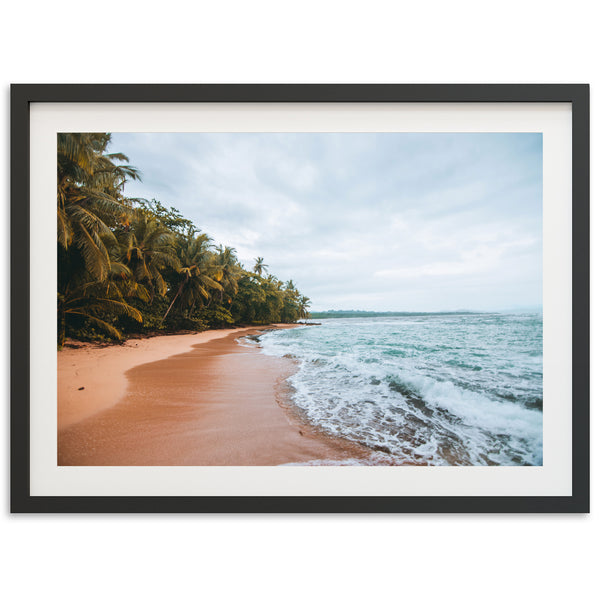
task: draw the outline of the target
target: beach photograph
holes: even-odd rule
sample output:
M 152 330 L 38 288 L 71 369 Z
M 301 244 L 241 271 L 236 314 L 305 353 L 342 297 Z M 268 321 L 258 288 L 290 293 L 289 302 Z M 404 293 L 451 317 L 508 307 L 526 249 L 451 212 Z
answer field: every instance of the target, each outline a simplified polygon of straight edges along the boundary
M 66 132 L 57 134 L 57 466 L 428 466 L 543 466 L 542 133 L 212 133 Z

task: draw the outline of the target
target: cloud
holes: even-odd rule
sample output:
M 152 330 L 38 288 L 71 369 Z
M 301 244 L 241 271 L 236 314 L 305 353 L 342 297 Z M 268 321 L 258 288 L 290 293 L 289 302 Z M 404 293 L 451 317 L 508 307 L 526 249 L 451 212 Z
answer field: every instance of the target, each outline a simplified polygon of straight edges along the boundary
M 419 310 L 462 308 L 501 308 L 505 305 L 541 304 L 542 248 L 542 142 L 540 134 L 308 134 L 113 134 L 113 148 L 129 154 L 132 163 L 143 171 L 144 181 L 127 183 L 126 192 L 132 196 L 155 197 L 166 205 L 174 206 L 220 243 L 236 247 L 241 260 L 249 267 L 257 255 L 264 256 L 272 272 L 282 279 L 294 278 L 300 289 L 312 299 L 314 309 L 337 308 Z
M 483 273 L 488 273 L 497 268 L 504 268 L 503 260 L 507 252 L 514 249 L 531 247 L 535 242 L 535 238 L 527 238 L 501 243 L 491 243 L 475 246 L 465 251 L 461 252 L 458 260 L 432 262 L 410 267 L 403 267 L 374 271 L 374 277 L 378 277 L 397 280 L 402 279 L 456 276 L 459 275 L 471 275 Z

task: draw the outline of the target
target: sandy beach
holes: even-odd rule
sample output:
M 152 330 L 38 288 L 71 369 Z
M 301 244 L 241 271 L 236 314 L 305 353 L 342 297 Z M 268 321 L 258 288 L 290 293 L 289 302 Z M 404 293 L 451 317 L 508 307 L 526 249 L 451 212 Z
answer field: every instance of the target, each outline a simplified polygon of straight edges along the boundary
M 336 461 L 365 457 L 369 452 L 360 446 L 325 436 L 303 423 L 290 408 L 286 380 L 296 368 L 292 360 L 266 356 L 256 348 L 240 345 L 235 339 L 266 328 L 253 327 L 131 340 L 122 345 L 99 347 L 86 344 L 76 348 L 66 348 L 58 353 L 58 465 L 277 465 L 317 460 Z

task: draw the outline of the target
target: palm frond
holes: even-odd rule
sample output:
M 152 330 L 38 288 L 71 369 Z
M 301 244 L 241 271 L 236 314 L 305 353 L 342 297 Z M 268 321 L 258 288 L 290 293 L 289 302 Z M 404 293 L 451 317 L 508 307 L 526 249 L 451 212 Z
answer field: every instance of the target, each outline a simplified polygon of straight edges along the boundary
M 67 313 L 73 315 L 78 315 L 90 321 L 101 328 L 114 337 L 118 339 L 122 339 L 122 334 L 117 328 L 105 321 L 97 317 L 88 314 L 84 312 L 73 310 L 68 310 Z
M 80 225 L 78 233 L 75 236 L 75 242 L 81 253 L 87 268 L 97 280 L 101 281 L 105 279 L 108 273 L 110 262 L 107 250 L 103 244 L 99 245 L 96 243 L 95 236 L 88 231 L 85 226 Z

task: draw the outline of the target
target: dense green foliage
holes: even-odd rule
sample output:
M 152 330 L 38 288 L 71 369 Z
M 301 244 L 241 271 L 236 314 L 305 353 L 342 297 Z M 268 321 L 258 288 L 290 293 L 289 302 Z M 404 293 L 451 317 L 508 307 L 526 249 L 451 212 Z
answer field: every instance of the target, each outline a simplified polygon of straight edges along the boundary
M 245 270 L 232 247 L 218 245 L 175 209 L 166 207 L 156 200 L 133 199 L 123 196 L 124 183 L 130 179 L 139 179 L 139 172 L 128 164 L 128 158 L 121 153 L 108 154 L 109 133 L 62 133 L 57 138 L 57 190 L 58 300 L 57 304 L 58 344 L 62 346 L 66 335 L 82 339 L 120 339 L 127 334 L 182 330 L 196 330 L 245 324 L 291 323 L 307 316 L 309 299 L 300 294 L 291 280 L 284 283 L 268 273 L 262 257 L 257 258 L 252 272 Z

